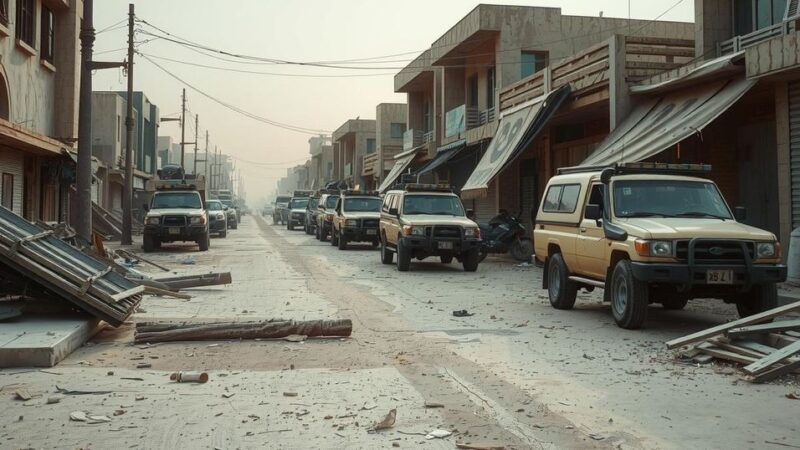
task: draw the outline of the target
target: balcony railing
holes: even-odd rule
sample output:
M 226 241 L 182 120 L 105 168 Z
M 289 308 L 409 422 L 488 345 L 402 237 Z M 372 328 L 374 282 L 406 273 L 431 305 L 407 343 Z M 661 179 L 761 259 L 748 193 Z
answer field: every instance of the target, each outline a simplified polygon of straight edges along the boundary
M 409 129 L 403 134 L 403 150 L 410 150 L 419 146 L 422 145 L 425 133 L 421 130 Z
M 422 136 L 422 140 L 421 144 L 426 144 L 434 141 L 434 133 L 435 132 L 431 131 L 425 133 Z
M 790 33 L 794 25 L 794 20 L 786 21 L 764 28 L 755 31 L 748 34 L 733 37 L 732 39 L 718 43 L 717 51 L 718 56 L 722 56 L 739 52 L 739 51 L 775 37 L 785 35 Z
M 495 117 L 495 108 L 493 107 L 482 111 L 481 110 L 479 117 L 479 121 L 480 125 L 483 125 L 489 123 L 493 121 Z

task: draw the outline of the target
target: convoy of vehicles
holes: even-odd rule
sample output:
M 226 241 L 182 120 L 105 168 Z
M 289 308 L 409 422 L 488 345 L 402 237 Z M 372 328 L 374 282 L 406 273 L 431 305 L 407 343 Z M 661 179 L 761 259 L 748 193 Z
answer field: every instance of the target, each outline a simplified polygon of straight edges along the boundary
M 228 221 L 228 214 L 222 202 L 218 200 L 210 200 L 206 202 L 206 209 L 208 213 L 209 221 L 209 229 L 211 233 L 217 233 L 219 237 L 224 238 L 226 237 L 229 224 Z
M 306 217 L 306 209 L 309 202 L 309 197 L 293 197 L 288 204 L 288 211 L 286 223 L 288 230 L 294 230 L 295 226 L 304 225 Z
M 336 204 L 332 222 L 331 245 L 337 246 L 341 250 L 345 250 L 349 242 L 369 242 L 376 248 L 380 241 L 378 231 L 380 219 L 381 198 L 375 193 L 371 193 L 355 191 L 343 191 L 339 197 Z
M 205 181 L 202 175 L 190 178 L 180 172 L 180 178 L 173 178 L 177 175 L 170 175 L 170 178 L 162 179 L 160 174 L 146 184 L 147 190 L 150 195 L 149 204 L 142 205 L 146 213 L 144 221 L 143 242 L 143 251 L 151 252 L 160 247 L 162 243 L 181 241 L 192 241 L 197 243 L 200 251 L 207 251 L 210 245 L 208 213 L 204 207 L 205 195 Z
M 335 209 L 339 196 L 339 190 L 334 191 L 320 191 L 322 192 L 318 206 L 317 225 L 315 232 L 315 237 L 320 241 L 325 241 L 331 232 L 333 217 L 335 213 Z

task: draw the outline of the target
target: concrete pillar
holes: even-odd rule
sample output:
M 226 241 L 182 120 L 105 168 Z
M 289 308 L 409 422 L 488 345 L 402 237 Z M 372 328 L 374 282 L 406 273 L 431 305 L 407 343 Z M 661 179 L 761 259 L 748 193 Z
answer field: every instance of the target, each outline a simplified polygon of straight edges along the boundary
M 718 43 L 732 38 L 734 34 L 733 29 L 733 11 L 732 7 L 733 1 L 729 0 L 695 0 L 695 55 L 698 59 L 705 60 L 716 58 L 716 48 Z
M 624 35 L 615 35 L 609 41 L 609 131 L 613 131 L 627 116 L 631 109 L 631 102 L 630 93 L 626 79 L 626 39 Z
M 792 228 L 791 180 L 790 167 L 790 133 L 789 112 L 788 83 L 784 81 L 775 82 L 775 96 L 776 138 L 777 160 L 779 227 L 780 233 L 778 237 L 784 249 L 788 250 L 790 235 Z M 784 256 L 788 253 L 784 251 Z

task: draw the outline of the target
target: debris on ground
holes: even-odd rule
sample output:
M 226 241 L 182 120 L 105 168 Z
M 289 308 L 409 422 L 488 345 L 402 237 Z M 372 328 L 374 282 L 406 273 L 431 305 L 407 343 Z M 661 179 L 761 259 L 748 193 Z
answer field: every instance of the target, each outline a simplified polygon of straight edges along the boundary
M 276 319 L 267 321 L 245 322 L 177 323 L 142 322 L 136 324 L 135 343 L 204 340 L 255 339 L 285 338 L 292 335 L 301 335 L 309 337 L 349 337 L 352 332 L 352 321 L 348 319 L 336 320 L 322 320 L 300 321 Z
M 209 380 L 209 375 L 205 372 L 180 371 L 170 374 L 170 380 L 180 383 L 194 382 L 195 383 L 205 383 Z
M 89 424 L 95 424 L 100 423 L 111 422 L 110 418 L 104 415 L 96 415 L 83 411 L 75 411 L 70 414 L 70 420 L 72 421 L 85 422 Z
M 790 373 L 800 373 L 800 319 L 773 320 L 792 312 L 800 311 L 800 302 L 796 302 L 717 326 L 666 342 L 668 349 L 682 348 L 680 353 L 684 359 L 701 364 L 710 362 L 710 358 L 735 363 L 741 365 L 745 380 L 756 383 L 766 382 Z
M 453 434 L 451 433 L 453 432 L 446 430 L 441 429 L 437 429 L 432 431 L 425 436 L 425 439 L 439 439 L 447 437 Z
M 396 419 L 396 409 L 391 409 L 388 413 L 382 420 L 377 422 L 371 426 L 368 430 L 374 432 L 382 430 L 391 428 L 395 425 Z
M 456 310 L 458 311 L 453 311 L 453 316 L 458 317 L 467 317 L 475 315 L 473 314 L 475 313 L 470 313 L 466 310 Z
M 506 450 L 505 446 L 481 445 L 475 445 L 468 443 L 456 443 L 456 449 L 473 450 Z

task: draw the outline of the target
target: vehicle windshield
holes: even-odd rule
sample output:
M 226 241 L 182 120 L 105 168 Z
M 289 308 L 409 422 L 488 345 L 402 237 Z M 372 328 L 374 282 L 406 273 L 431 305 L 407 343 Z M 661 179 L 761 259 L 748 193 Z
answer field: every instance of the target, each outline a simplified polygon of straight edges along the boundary
M 185 208 L 186 209 L 202 209 L 202 204 L 200 196 L 197 192 L 173 192 L 169 193 L 156 193 L 153 198 L 151 209 Z
M 338 196 L 330 196 L 326 198 L 325 204 L 325 208 L 328 209 L 334 209 L 338 200 Z
M 310 199 L 306 198 L 294 198 L 296 199 L 292 199 L 289 203 L 289 208 L 292 209 L 305 209 Z
M 285 196 L 280 196 L 276 198 L 276 203 L 287 203 L 290 201 L 291 197 Z
M 223 206 L 221 202 L 217 201 L 212 201 L 207 203 L 207 209 L 210 211 L 218 211 L 223 210 Z
M 404 199 L 403 208 L 403 214 L 412 215 L 416 214 L 433 215 L 441 215 L 464 216 L 464 212 L 463 207 L 459 198 L 455 196 L 443 195 L 406 195 Z
M 346 198 L 344 201 L 344 210 L 350 212 L 379 212 L 382 202 L 381 198 Z
M 307 209 L 314 209 L 318 207 L 319 202 L 319 198 L 310 198 L 308 203 L 307 205 Z
M 614 214 L 621 218 L 648 217 L 714 218 L 725 219 L 731 219 L 731 214 L 722 196 L 716 186 L 711 182 L 675 180 L 632 180 L 614 182 Z

